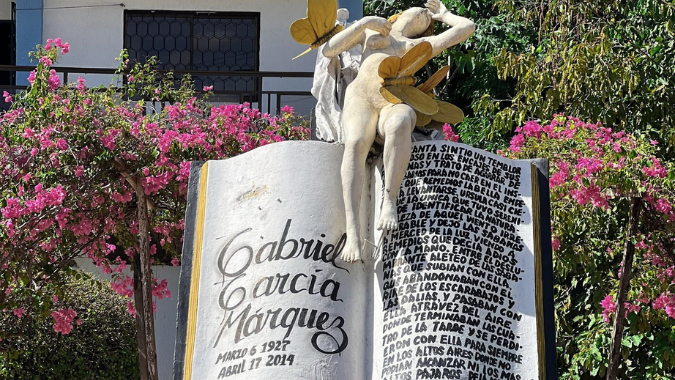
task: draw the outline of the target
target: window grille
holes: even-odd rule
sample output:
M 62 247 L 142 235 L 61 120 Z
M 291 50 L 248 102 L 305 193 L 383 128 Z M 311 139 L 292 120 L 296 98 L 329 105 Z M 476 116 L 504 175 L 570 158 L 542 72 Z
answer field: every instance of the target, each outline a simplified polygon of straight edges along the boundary
M 125 11 L 125 20 L 124 47 L 128 50 L 130 61 L 144 62 L 149 56 L 157 56 L 160 62 L 160 68 L 170 70 L 243 71 L 258 71 L 259 63 L 259 13 L 203 13 L 136 11 Z M 260 88 L 260 79 L 253 77 L 229 77 L 213 75 L 193 75 L 196 89 L 200 90 L 205 86 L 213 86 L 215 91 L 232 91 L 253 93 Z

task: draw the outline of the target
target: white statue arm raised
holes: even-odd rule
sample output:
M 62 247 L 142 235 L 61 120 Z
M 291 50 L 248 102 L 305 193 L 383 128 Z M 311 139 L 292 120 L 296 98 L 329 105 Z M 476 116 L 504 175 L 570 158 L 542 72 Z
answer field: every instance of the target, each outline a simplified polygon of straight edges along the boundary
M 365 43 L 365 30 L 370 29 L 379 33 L 383 36 L 387 36 L 391 29 L 391 25 L 386 19 L 375 16 L 367 16 L 355 22 L 329 40 L 323 47 L 323 55 L 330 58 L 338 56 L 341 53 L 348 50 L 357 45 Z
M 451 28 L 438 35 L 421 38 L 431 43 L 433 51 L 432 56 L 436 56 L 446 49 L 464 41 L 472 35 L 475 29 L 474 22 L 466 18 L 452 14 L 439 0 L 429 0 L 425 5 L 433 14 L 432 18 L 437 21 L 440 21 L 451 27 Z

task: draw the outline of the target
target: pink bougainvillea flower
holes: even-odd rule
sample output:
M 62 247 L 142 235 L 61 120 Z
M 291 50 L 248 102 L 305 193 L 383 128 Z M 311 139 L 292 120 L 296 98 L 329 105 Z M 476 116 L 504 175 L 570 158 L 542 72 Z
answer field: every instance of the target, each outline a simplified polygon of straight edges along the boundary
M 522 132 L 528 137 L 540 137 L 543 130 L 541 126 L 535 121 L 528 121 L 522 128 Z
M 459 135 L 455 134 L 453 130 L 451 125 L 447 124 L 443 124 L 443 132 L 446 140 L 454 142 L 458 142 L 459 138 Z
M 53 91 L 57 89 L 60 86 L 61 80 L 60 78 L 54 69 L 49 70 L 48 88 Z
M 134 317 L 136 316 L 136 311 L 134 305 L 132 301 L 128 301 L 127 304 L 127 312 Z
M 555 236 L 553 236 L 552 241 L 552 246 L 553 250 L 557 251 L 560 247 L 560 240 Z
M 54 320 L 54 324 L 53 327 L 54 331 L 63 334 L 69 334 L 72 330 L 73 326 L 72 325 L 73 319 L 78 315 L 73 309 L 69 308 L 70 309 L 61 309 L 57 311 L 52 311 L 51 315 Z
M 80 76 L 78 76 L 78 81 L 77 79 L 78 84 L 77 85 L 77 89 L 81 91 L 84 91 L 86 88 L 85 84 L 86 80 Z
M 28 81 L 31 85 L 35 83 L 37 72 L 34 70 L 30 72 L 28 77 L 27 79 Z
M 509 149 L 515 152 L 520 152 L 525 142 L 525 135 L 523 134 L 518 134 L 514 136 L 513 137 L 510 143 Z
M 41 57 L 39 60 L 39 62 L 43 64 L 43 65 L 48 67 L 52 65 L 53 63 L 51 59 L 47 57 Z
M 13 310 L 13 314 L 19 318 L 22 318 L 25 313 L 25 310 L 22 308 L 18 308 Z
M 601 300 L 601 305 L 603 309 L 603 320 L 608 323 L 610 322 L 610 316 L 616 312 L 616 305 L 614 301 L 613 296 L 609 295 L 608 294 L 602 302 Z

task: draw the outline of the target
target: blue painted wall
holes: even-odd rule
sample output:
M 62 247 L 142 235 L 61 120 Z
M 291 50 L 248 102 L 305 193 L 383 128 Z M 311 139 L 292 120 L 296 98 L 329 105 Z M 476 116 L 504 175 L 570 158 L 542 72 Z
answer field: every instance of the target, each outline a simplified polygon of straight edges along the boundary
M 28 53 L 36 48 L 34 47 L 39 44 L 45 44 L 42 40 L 43 12 L 43 0 L 16 0 L 16 65 L 32 65 Z M 27 85 L 27 73 L 18 72 L 16 78 L 16 85 Z
M 339 8 L 346 8 L 350 11 L 350 15 L 349 22 L 359 19 L 363 17 L 363 0 L 339 0 Z

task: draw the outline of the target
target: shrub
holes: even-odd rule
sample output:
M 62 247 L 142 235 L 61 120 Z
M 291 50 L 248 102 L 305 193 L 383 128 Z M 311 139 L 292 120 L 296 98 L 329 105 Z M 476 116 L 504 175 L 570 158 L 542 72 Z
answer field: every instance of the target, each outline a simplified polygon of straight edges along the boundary
M 20 319 L 13 311 L 7 310 L 0 313 L 0 330 L 5 331 L 5 337 L 0 343 L 0 379 L 38 379 L 42 380 L 57 379 L 135 379 L 139 377 L 134 318 L 127 312 L 127 300 L 113 291 L 108 284 L 94 280 L 79 272 L 66 278 L 67 297 L 62 300 L 57 299 L 55 303 L 62 310 L 72 310 L 76 312 L 74 323 L 80 325 L 67 335 L 56 332 L 55 318 L 45 319 L 27 311 Z M 29 300 L 16 300 L 21 304 L 29 304 Z
M 675 197 L 675 168 L 674 163 L 656 158 L 657 144 L 646 133 L 615 131 L 598 123 L 586 123 L 577 118 L 554 115 L 551 122 L 543 125 L 531 120 L 517 130 L 505 155 L 511 158 L 549 158 L 552 234 L 559 373 L 561 379 L 600 379 L 606 376 L 612 331 L 612 320 L 617 317 L 626 318 L 621 345 L 622 359 L 619 368 L 619 378 L 635 380 L 672 380 L 675 367 L 673 348 L 675 341 Z M 634 262 L 629 267 L 630 284 L 622 315 L 618 315 L 618 282 L 624 271 L 621 262 L 629 241 L 635 248 Z M 638 226 L 635 236 L 627 236 L 632 201 L 640 199 L 642 211 L 637 214 Z

